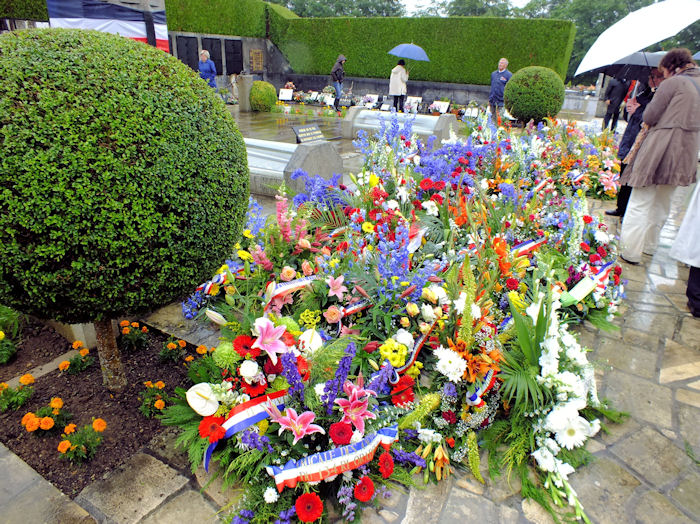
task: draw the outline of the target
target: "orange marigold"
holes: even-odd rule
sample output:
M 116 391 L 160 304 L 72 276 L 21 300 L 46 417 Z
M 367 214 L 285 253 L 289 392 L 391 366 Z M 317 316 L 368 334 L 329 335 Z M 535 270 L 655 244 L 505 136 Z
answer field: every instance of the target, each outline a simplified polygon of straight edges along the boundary
M 59 397 L 53 397 L 50 402 L 49 406 L 54 409 L 60 409 L 62 408 L 64 404 L 63 400 Z
M 9 388 L 9 385 L 7 383 L 3 382 L 1 382 L 0 385 L 0 393 L 5 390 Z
M 59 363 L 58 368 L 61 371 L 65 371 L 69 368 L 70 364 L 70 362 L 66 360 Z
M 43 430 L 49 430 L 53 428 L 55 424 L 54 418 L 50 417 L 43 417 L 40 422 L 40 428 Z
M 126 335 L 130 333 L 130 328 L 128 327 L 124 327 L 122 330 L 122 334 Z
M 151 388 L 153 387 L 153 383 L 150 381 L 146 381 L 145 383 L 144 381 L 144 386 L 149 387 L 147 388 Z
M 170 350 L 176 349 L 177 345 L 175 343 L 171 342 L 169 342 L 166 347 Z
M 148 333 L 148 328 L 145 326 L 144 325 L 141 329 L 142 332 L 144 333 Z
M 165 385 L 163 381 L 157 381 L 154 386 L 158 389 L 163 389 Z
M 130 322 L 128 320 L 124 320 L 120 322 L 119 326 L 121 327 L 125 327 L 130 325 Z
M 56 408 L 55 407 L 52 411 L 52 414 L 57 415 L 60 413 L 60 409 Z
M 30 374 L 28 373 L 26 374 L 21 376 L 19 380 L 20 384 L 27 386 L 34 383 L 35 381 L 34 377 Z
M 106 428 L 107 426 L 106 422 L 102 419 L 98 418 L 93 421 L 92 426 L 95 431 L 99 433 L 103 432 Z
M 189 355 L 185 357 L 185 361 L 188 362 L 190 362 L 194 360 L 194 357 L 191 355 Z
M 139 323 L 137 322 L 132 322 L 130 327 L 137 328 L 139 327 Z
M 76 429 L 76 424 L 72 423 L 65 426 L 64 430 L 64 434 L 66 434 L 66 435 L 74 433 Z
M 83 346 L 83 342 L 79 340 L 77 340 L 73 342 L 72 347 L 74 349 L 78 349 Z
M 165 406 L 165 404 L 163 400 L 161 398 L 154 403 L 154 407 L 159 410 L 162 410 Z
M 178 340 L 178 344 L 181 348 L 185 348 L 186 346 L 186 342 L 183 340 Z
M 196 352 L 201 355 L 206 354 L 208 351 L 207 347 L 204 345 L 200 345 L 196 348 Z
M 32 419 L 37 417 L 36 416 L 33 412 L 27 412 L 23 417 L 21 421 L 21 425 L 24 426 L 26 426 L 27 422 Z
M 33 417 L 27 421 L 25 428 L 26 428 L 27 432 L 33 432 L 39 429 L 41 420 L 37 417 Z
M 89 349 L 87 348 L 82 348 L 79 353 L 81 357 L 84 357 L 88 355 L 89 353 Z
M 62 440 L 59 444 L 57 449 L 61 454 L 65 454 L 71 447 L 72 443 L 68 440 Z

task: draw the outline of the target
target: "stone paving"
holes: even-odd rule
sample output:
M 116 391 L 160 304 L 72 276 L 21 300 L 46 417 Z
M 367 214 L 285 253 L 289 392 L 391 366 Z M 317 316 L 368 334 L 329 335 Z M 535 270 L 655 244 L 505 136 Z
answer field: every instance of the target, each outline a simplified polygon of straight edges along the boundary
M 620 331 L 602 332 L 587 323 L 577 329 L 582 344 L 591 349 L 590 360 L 596 364 L 600 398 L 608 398 L 614 407 L 631 413 L 623 424 L 612 424 L 587 444 L 595 459 L 569 478 L 593 523 L 670 523 L 700 522 L 700 468 L 695 456 L 700 458 L 700 321 L 689 314 L 684 293 L 688 269 L 667 256 L 691 190 L 682 187 L 675 195 L 674 210 L 663 231 L 660 248 L 653 257 L 645 256 L 640 266 L 623 265 L 628 297 L 616 322 Z M 121 466 L 85 488 L 72 502 L 0 444 L 0 471 L 4 471 L 0 489 L 0 523 L 40 522 L 55 523 L 133 523 L 218 522 L 218 509 L 241 499 L 241 490 L 222 490 L 220 479 L 213 479 L 201 469 L 191 474 L 186 455 L 173 447 L 178 432 L 170 428 Z M 366 510 L 361 517 L 364 524 L 445 522 L 452 523 L 474 518 L 482 522 L 549 523 L 554 521 L 538 504 L 521 498 L 517 479 L 497 478 L 480 485 L 469 472 L 459 471 L 447 481 L 421 489 L 398 490 L 376 510 Z M 219 335 L 213 328 L 183 319 L 178 304 L 173 304 L 142 319 L 151 325 L 194 344 L 216 345 Z M 613 206 L 612 202 L 589 201 L 590 211 L 597 214 Z M 342 155 L 352 170 L 358 165 L 357 155 L 348 148 Z M 606 217 L 612 232 L 618 232 L 618 219 Z M 265 201 L 265 209 L 272 209 L 273 200 Z

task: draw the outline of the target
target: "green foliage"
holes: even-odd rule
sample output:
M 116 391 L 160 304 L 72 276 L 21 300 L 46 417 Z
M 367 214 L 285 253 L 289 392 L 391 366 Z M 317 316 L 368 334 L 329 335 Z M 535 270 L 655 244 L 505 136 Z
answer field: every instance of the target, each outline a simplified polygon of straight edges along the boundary
M 184 355 L 185 351 L 186 343 L 171 336 L 167 341 L 164 342 L 161 350 L 159 353 L 159 357 L 162 362 L 169 362 L 178 363 Z
M 163 391 L 164 383 L 158 380 L 155 384 L 150 381 L 145 383 L 146 387 L 138 396 L 138 398 L 141 402 L 138 410 L 147 418 L 151 418 L 155 415 L 160 414 L 165 407 L 165 404 L 167 397 Z
M 507 109 L 514 117 L 523 122 L 533 121 L 538 122 L 556 115 L 563 105 L 565 93 L 563 81 L 555 71 L 546 67 L 531 66 L 518 70 L 506 85 L 504 93 L 504 104 Z
M 261 0 L 166 0 L 165 4 L 168 28 L 172 31 L 184 31 L 213 34 L 230 35 L 264 38 L 265 34 L 266 14 L 266 4 Z M 275 7 L 283 9 L 280 5 Z
M 404 8 L 402 4 L 399 0 L 356 0 L 349 2 L 346 0 L 289 0 L 286 4 L 294 13 L 302 17 L 379 17 L 402 16 L 404 13 Z
M 277 100 L 277 96 L 275 88 L 272 84 L 262 81 L 254 81 L 251 89 L 250 96 L 251 109 L 254 111 L 264 111 L 269 112 L 275 105 Z
M 11 18 L 23 20 L 48 21 L 48 14 L 46 0 L 0 0 L 0 18 Z
M 140 326 L 138 322 L 129 322 L 125 320 L 120 323 L 121 335 L 119 339 L 120 349 L 127 351 L 133 351 L 146 349 L 148 346 L 148 338 L 147 334 L 148 330 L 146 326 Z
M 7 387 L 7 383 L 0 383 L 0 412 L 10 409 L 15 410 L 19 409 L 33 394 L 33 388 L 21 385 L 16 388 Z
M 24 322 L 24 318 L 22 314 L 15 310 L 6 306 L 0 305 L 0 331 L 4 332 L 4 334 L 10 338 L 15 339 L 19 337 L 21 328 Z
M 190 381 L 194 384 L 205 382 L 210 383 L 217 383 L 221 381 L 221 368 L 215 363 L 214 356 L 218 351 L 218 349 L 211 355 L 207 355 L 199 359 L 192 362 L 189 366 L 187 374 Z
M 58 451 L 62 453 L 62 457 L 74 463 L 81 463 L 92 458 L 103 439 L 102 434 L 94 429 L 93 425 L 87 424 L 71 434 L 62 434 L 63 439 L 59 445 Z
M 162 51 L 126 38 L 99 32 L 62 29 L 43 29 L 0 34 L 0 199 L 3 203 L 0 230 L 0 302 L 24 312 L 68 322 L 86 322 L 150 310 L 180 298 L 197 284 L 208 279 L 239 237 L 247 206 L 249 181 L 244 143 L 235 123 L 218 96 L 191 69 Z
M 72 375 L 77 374 L 89 368 L 94 362 L 94 358 L 88 354 L 82 355 L 79 353 L 71 358 L 69 361 L 69 365 L 65 372 Z
M 0 364 L 4 364 L 10 361 L 11 358 L 16 354 L 17 350 L 16 346 L 13 341 L 5 337 L 0 340 Z

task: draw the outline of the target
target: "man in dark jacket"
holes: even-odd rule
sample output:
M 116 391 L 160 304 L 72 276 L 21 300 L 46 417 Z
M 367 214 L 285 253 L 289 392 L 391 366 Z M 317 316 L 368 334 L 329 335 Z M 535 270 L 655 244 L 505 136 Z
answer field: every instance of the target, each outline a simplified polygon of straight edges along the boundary
M 628 154 L 641 128 L 643 114 L 647 105 L 652 99 L 655 91 L 658 86 L 664 79 L 663 75 L 657 68 L 653 68 L 648 78 L 648 85 L 640 84 L 636 87 L 637 94 L 631 96 L 627 103 L 628 120 L 628 124 L 619 144 L 618 151 L 618 158 L 622 161 Z M 623 184 L 618 191 L 617 202 L 617 206 L 615 210 L 609 210 L 605 211 L 605 215 L 623 217 L 629 200 L 632 188 L 630 186 Z M 621 162 L 620 177 L 628 165 Z
M 605 130 L 612 119 L 612 123 L 610 129 L 614 132 L 616 128 L 619 116 L 620 106 L 629 88 L 629 84 L 623 79 L 619 80 L 615 78 L 611 78 L 605 93 L 605 102 L 607 105 L 607 109 L 603 121 L 603 125 L 602 129 Z
M 332 69 L 331 74 L 331 80 L 335 89 L 336 93 L 335 101 L 334 106 L 337 112 L 339 109 L 339 105 L 342 92 L 342 85 L 344 77 L 344 64 L 346 61 L 346 57 L 342 54 L 340 54 L 337 59 L 337 60 Z
M 512 76 L 512 73 L 507 69 L 508 65 L 508 60 L 505 58 L 500 58 L 498 65 L 498 69 L 491 74 L 491 83 L 489 97 L 489 105 L 494 123 L 497 119 L 497 114 L 501 113 L 504 103 L 504 92 L 505 86 Z

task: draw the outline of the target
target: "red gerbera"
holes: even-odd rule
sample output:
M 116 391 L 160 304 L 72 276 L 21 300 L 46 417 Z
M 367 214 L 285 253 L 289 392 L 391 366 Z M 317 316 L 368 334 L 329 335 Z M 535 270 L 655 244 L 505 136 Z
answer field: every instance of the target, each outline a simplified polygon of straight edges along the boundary
M 392 389 L 391 391 L 392 397 L 392 402 L 394 405 L 401 406 L 414 401 L 415 397 L 413 390 L 413 386 L 415 382 L 412 378 L 404 374 Z
M 381 474 L 384 479 L 388 479 L 393 472 L 394 468 L 394 462 L 392 456 L 387 452 L 385 452 L 380 455 L 379 460 L 379 470 Z
M 334 444 L 339 445 L 345 445 L 350 443 L 353 433 L 351 424 L 342 422 L 332 423 L 329 429 L 329 434 Z
M 305 522 L 314 522 L 321 517 L 323 510 L 323 504 L 319 496 L 315 493 L 305 493 L 298 497 L 295 503 L 296 514 L 300 521 Z
M 421 181 L 419 185 L 422 190 L 428 190 L 432 189 L 434 184 L 432 180 L 428 178 L 426 178 Z
M 590 251 L 590 247 L 587 243 L 583 242 L 580 244 L 580 248 L 585 252 L 589 252 Z
M 207 416 L 199 423 L 199 433 L 202 438 L 208 438 L 210 443 L 216 442 L 225 435 L 226 431 L 221 425 L 224 421 L 224 417 L 211 416 Z
M 508 278 L 506 281 L 506 287 L 510 290 L 512 291 L 517 289 L 519 285 L 519 283 L 517 279 L 513 278 Z
M 245 392 L 247 394 L 251 397 L 256 397 L 262 395 L 265 391 L 267 387 L 267 382 L 263 380 L 258 383 L 248 384 L 244 379 L 241 383 L 241 386 Z
M 287 331 L 285 331 L 282 336 L 281 339 L 287 346 L 295 346 L 296 344 L 296 340 L 292 334 Z
M 255 338 L 248 336 L 244 335 L 240 335 L 234 339 L 233 344 L 234 349 L 240 356 L 244 357 L 249 356 L 254 359 L 260 355 L 260 349 L 251 347 L 255 343 Z
M 363 476 L 355 487 L 354 490 L 354 494 L 355 498 L 362 502 L 367 502 L 371 499 L 374 494 L 374 490 L 375 490 L 373 481 L 367 476 Z
M 298 371 L 303 381 L 307 381 L 310 377 L 310 371 L 308 363 L 302 356 L 298 356 L 296 362 Z

